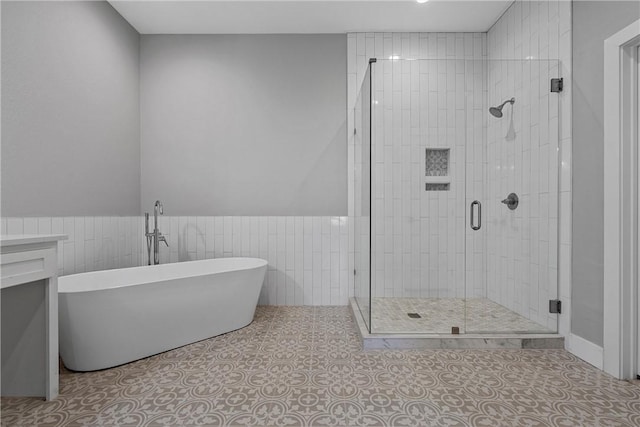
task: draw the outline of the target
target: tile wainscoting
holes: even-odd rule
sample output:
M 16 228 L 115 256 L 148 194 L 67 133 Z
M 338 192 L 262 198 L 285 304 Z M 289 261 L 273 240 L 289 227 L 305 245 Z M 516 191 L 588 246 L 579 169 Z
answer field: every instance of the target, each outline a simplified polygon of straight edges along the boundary
M 160 228 L 167 237 L 169 249 L 161 248 L 161 262 L 173 262 L 222 257 L 258 257 L 268 261 L 269 265 L 259 303 L 266 305 L 347 305 L 349 297 L 353 295 L 352 275 L 348 274 L 353 268 L 349 255 L 353 234 L 350 230 L 348 217 L 310 217 L 306 216 L 268 217 L 175 217 L 165 216 L 160 219 Z
M 259 257 L 267 260 L 269 265 L 259 303 L 266 305 L 347 305 L 353 290 L 353 262 L 349 254 L 352 247 L 353 235 L 348 217 L 212 217 L 160 216 L 159 228 L 167 238 L 170 247 L 160 246 L 160 259 L 162 263 L 177 262 L 224 257 Z M 99 270 L 147 265 L 147 251 L 144 236 L 144 217 L 133 216 L 129 217 L 57 217 L 1 218 L 1 234 L 65 233 L 70 238 L 60 244 L 59 274 L 64 275 Z M 153 228 L 153 217 L 149 226 Z
M 141 241 L 138 237 L 144 232 L 142 218 L 135 216 L 91 216 L 89 217 L 3 217 L 0 222 L 0 233 L 4 235 L 27 234 L 66 234 L 68 239 L 58 243 L 58 275 L 64 275 L 99 270 L 131 267 L 141 265 Z

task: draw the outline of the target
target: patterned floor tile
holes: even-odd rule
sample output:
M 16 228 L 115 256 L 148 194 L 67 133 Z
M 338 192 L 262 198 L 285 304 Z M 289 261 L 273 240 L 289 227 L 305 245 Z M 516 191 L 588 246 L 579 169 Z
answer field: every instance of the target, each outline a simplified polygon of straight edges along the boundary
M 60 379 L 61 395 L 51 403 L 33 398 L 1 398 L 1 426 L 171 426 L 194 425 L 219 426 L 509 426 L 640 426 L 640 382 L 617 381 L 563 350 L 362 350 L 348 307 L 258 307 L 254 321 L 249 327 L 112 369 L 89 373 L 75 373 L 62 369 Z

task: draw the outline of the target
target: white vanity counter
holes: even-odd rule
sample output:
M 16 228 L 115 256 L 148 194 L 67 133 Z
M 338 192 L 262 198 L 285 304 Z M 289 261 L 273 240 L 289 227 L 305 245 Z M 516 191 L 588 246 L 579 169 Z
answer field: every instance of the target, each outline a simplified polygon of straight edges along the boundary
M 0 237 L 0 255 L 1 323 L 1 395 L 6 396 L 42 396 L 49 400 L 55 398 L 58 393 L 58 298 L 57 289 L 58 241 L 67 239 L 67 235 L 9 235 Z

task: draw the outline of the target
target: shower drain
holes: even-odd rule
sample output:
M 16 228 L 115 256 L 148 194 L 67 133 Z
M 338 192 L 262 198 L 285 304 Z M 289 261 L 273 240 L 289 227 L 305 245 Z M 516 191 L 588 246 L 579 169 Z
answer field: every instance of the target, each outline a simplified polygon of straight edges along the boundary
M 422 317 L 417 313 L 407 313 L 408 317 L 414 319 L 418 319 Z

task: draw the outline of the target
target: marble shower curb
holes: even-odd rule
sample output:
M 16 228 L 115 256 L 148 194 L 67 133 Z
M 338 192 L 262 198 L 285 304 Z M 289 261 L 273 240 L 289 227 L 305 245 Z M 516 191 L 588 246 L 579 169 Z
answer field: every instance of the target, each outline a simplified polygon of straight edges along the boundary
M 477 349 L 564 349 L 564 337 L 557 334 L 514 334 L 510 335 L 502 334 L 491 335 L 467 334 L 456 335 L 444 334 L 385 334 L 369 333 L 358 307 L 355 298 L 350 298 L 350 304 L 351 313 L 362 342 L 363 349 Z

